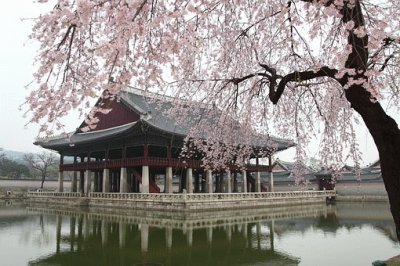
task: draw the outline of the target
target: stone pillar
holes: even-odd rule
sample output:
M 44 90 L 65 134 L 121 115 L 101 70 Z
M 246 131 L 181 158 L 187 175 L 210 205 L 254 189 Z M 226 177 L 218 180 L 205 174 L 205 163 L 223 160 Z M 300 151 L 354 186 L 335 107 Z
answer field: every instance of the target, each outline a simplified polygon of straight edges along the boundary
M 120 178 L 120 191 L 118 192 L 123 193 L 127 193 L 128 191 L 127 174 L 127 170 L 124 166 L 122 169 L 121 167 Z
M 258 170 L 258 172 L 256 172 L 255 184 L 256 188 L 255 186 L 255 192 L 261 192 L 261 174 Z
M 92 178 L 91 172 L 90 170 L 86 170 L 85 173 L 85 182 L 84 180 L 85 187 L 84 191 L 87 195 L 89 194 L 91 190 Z
M 206 173 L 206 193 L 213 193 L 213 180 L 212 176 L 213 178 L 212 172 L 211 170 L 207 170 Z
M 168 249 L 171 249 L 172 247 L 173 231 L 171 227 L 168 227 L 164 230 L 166 230 L 166 245 Z
M 232 181 L 231 172 L 232 171 L 228 170 L 226 172 L 226 181 L 225 192 L 228 193 L 232 193 Z
M 172 167 L 166 167 L 166 171 L 165 188 L 165 193 L 173 194 L 173 182 Z
M 238 192 L 238 186 L 237 177 L 237 173 L 235 170 L 233 180 L 233 192 Z
M 63 171 L 59 171 L 58 180 L 58 192 L 63 192 L 63 187 L 64 173 Z
M 248 192 L 247 187 L 247 175 L 245 170 L 242 170 L 242 193 L 246 193 Z
M 148 236 L 149 226 L 144 224 L 141 224 L 141 229 L 140 227 L 141 235 L 141 251 L 143 252 L 147 252 L 148 250 Z
M 79 172 L 75 171 L 74 170 L 71 184 L 71 192 L 77 192 L 77 183 L 78 177 L 77 179 L 78 173 Z
M 149 167 L 147 166 L 142 166 L 142 180 L 141 193 L 149 193 Z
M 186 187 L 187 193 L 193 193 L 193 173 L 192 168 L 187 168 L 186 175 Z
M 274 186 L 273 173 L 274 172 L 270 171 L 269 184 L 270 192 L 274 192 Z
M 107 193 L 110 192 L 110 173 L 109 169 L 104 169 L 103 172 L 103 193 Z

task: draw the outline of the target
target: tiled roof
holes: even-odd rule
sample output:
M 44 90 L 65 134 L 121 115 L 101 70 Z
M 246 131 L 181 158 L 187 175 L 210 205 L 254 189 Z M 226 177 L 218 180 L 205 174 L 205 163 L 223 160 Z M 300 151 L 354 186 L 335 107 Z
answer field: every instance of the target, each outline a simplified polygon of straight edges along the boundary
M 141 125 L 146 124 L 151 127 L 174 135 L 180 137 L 185 137 L 188 133 L 190 129 L 195 123 L 196 119 L 190 112 L 184 123 L 178 123 L 173 117 L 165 115 L 164 111 L 170 108 L 173 104 L 172 100 L 164 99 L 160 101 L 146 95 L 142 91 L 134 89 L 122 91 L 120 95 L 120 101 L 132 110 L 140 115 L 140 119 L 135 122 L 107 129 L 83 133 L 74 132 L 69 136 L 58 136 L 45 139 L 36 139 L 35 144 L 50 149 L 64 146 L 71 146 L 84 143 L 108 139 L 118 135 L 121 135 L 134 130 Z M 264 135 L 256 135 L 254 134 L 251 141 L 252 147 L 266 147 L 263 140 L 268 139 L 268 144 L 274 147 L 277 151 L 286 149 L 295 145 L 293 141 Z M 205 112 L 204 119 L 208 119 L 212 123 L 214 118 L 210 115 L 207 115 L 206 108 L 200 108 L 200 112 Z

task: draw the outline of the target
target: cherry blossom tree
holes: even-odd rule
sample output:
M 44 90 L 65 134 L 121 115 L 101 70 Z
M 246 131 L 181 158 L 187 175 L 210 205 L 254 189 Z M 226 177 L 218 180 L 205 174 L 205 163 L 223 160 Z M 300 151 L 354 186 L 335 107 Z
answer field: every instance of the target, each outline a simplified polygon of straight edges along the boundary
M 297 142 L 296 160 L 306 160 L 305 147 L 313 136 L 321 134 L 320 156 L 324 164 L 340 165 L 348 155 L 357 163 L 360 158 L 353 125 L 363 121 L 374 139 L 379 152 L 383 177 L 398 235 L 400 240 L 400 132 L 395 120 L 388 116 L 380 102 L 386 98 L 397 107 L 399 102 L 399 29 L 400 5 L 398 0 L 280 0 L 258 1 L 236 0 L 171 0 L 167 1 L 141 0 L 57 0 L 53 9 L 37 19 L 30 37 L 40 43 L 36 62 L 38 66 L 27 102 L 31 110 L 31 122 L 40 123 L 42 132 L 49 134 L 64 127 L 59 119 L 75 108 L 82 112 L 90 105 L 90 98 L 98 97 L 106 89 L 112 97 L 128 85 L 180 98 L 186 104 L 177 105 L 171 113 L 178 117 L 201 105 L 214 106 L 220 111 L 218 123 L 211 128 L 200 121 L 189 136 L 197 148 L 215 158 L 235 158 L 248 156 L 249 150 L 241 154 L 235 154 L 239 140 L 230 120 L 240 121 L 245 127 L 258 133 L 274 131 L 281 136 L 292 138 Z M 195 133 L 201 131 L 213 132 L 204 144 Z M 96 121 L 95 115 L 89 115 L 87 123 Z M 230 145 L 218 146 L 221 138 Z M 244 140 L 247 134 L 241 134 Z

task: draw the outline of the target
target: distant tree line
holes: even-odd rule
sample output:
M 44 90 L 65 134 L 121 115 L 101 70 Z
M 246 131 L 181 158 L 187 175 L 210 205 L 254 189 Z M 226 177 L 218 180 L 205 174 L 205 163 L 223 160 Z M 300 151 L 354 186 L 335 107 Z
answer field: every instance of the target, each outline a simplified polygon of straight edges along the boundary
M 17 179 L 22 178 L 38 178 L 40 177 L 42 181 L 42 186 L 46 177 L 49 178 L 54 178 L 58 176 L 58 159 L 56 155 L 52 153 L 44 152 L 37 154 L 25 154 L 23 162 L 18 162 L 10 159 L 3 153 L 0 147 L 0 177 Z

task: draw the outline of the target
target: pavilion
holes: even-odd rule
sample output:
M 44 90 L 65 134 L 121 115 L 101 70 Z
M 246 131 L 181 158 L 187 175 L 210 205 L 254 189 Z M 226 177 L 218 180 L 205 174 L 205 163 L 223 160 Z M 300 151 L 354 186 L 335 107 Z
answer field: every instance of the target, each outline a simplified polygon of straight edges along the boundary
M 174 193 L 173 179 L 179 179 L 179 185 L 178 192 L 193 193 L 207 193 L 258 192 L 273 191 L 273 180 L 271 164 L 271 157 L 273 153 L 294 146 L 292 141 L 264 135 L 257 135 L 252 142 L 254 153 L 252 157 L 256 163 L 246 165 L 245 169 L 240 169 L 233 164 L 222 170 L 216 170 L 206 169 L 202 164 L 201 155 L 197 154 L 193 158 L 187 159 L 180 158 L 181 151 L 191 123 L 189 120 L 186 124 L 179 123 L 162 111 L 172 104 L 166 97 L 162 103 L 151 100 L 152 96 L 140 90 L 130 88 L 120 92 L 118 99 L 106 98 L 100 98 L 95 106 L 112 110 L 108 114 L 99 113 L 97 127 L 83 133 L 81 129 L 87 126 L 84 121 L 75 132 L 66 136 L 60 136 L 38 139 L 34 144 L 44 148 L 56 151 L 60 154 L 59 179 L 58 191 L 63 193 L 64 172 L 71 171 L 73 175 L 71 185 L 71 192 L 79 192 L 87 195 L 92 192 L 115 193 Z M 269 190 L 261 184 L 261 171 L 270 173 Z M 264 165 L 258 156 L 260 149 L 267 150 L 268 165 Z M 258 138 L 268 138 L 272 146 L 260 146 Z M 156 182 L 156 176 L 162 176 L 164 183 L 162 192 Z M 64 160 L 65 157 L 73 157 L 73 161 Z M 241 186 L 239 186 L 239 175 Z

